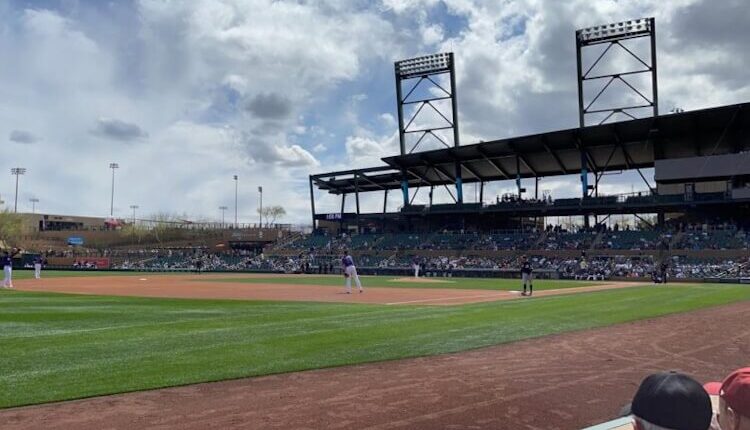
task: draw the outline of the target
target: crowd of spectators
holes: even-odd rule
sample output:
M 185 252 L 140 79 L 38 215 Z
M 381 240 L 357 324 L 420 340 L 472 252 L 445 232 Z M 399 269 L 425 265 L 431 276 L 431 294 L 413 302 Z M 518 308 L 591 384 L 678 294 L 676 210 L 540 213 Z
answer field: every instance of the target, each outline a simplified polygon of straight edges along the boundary
M 633 230 L 628 227 L 622 229 L 616 224 L 612 227 L 599 225 L 593 228 L 565 229 L 559 226 L 548 226 L 545 230 L 532 229 L 486 233 L 470 232 L 406 233 L 393 233 L 331 236 L 325 235 L 308 235 L 290 244 L 285 244 L 285 248 L 298 250 L 321 249 L 333 252 L 344 249 L 361 251 L 374 250 L 494 250 L 590 250 L 602 249 L 625 250 L 669 250 L 750 249 L 750 236 L 742 229 L 730 224 L 710 225 L 705 224 L 671 225 L 659 228 Z

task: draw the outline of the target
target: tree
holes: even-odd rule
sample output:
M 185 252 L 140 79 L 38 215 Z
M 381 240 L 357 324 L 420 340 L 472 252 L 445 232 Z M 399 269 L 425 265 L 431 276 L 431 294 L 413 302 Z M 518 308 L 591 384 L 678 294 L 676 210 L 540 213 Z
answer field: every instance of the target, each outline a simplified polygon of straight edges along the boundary
M 13 246 L 19 239 L 21 235 L 23 226 L 22 217 L 19 215 L 6 210 L 0 212 L 0 242 L 5 242 L 5 246 Z
M 286 214 L 285 209 L 281 206 L 271 206 L 267 207 L 264 207 L 261 211 L 260 207 L 257 211 L 265 220 L 265 224 L 268 225 L 274 224 L 279 219 L 283 218 Z

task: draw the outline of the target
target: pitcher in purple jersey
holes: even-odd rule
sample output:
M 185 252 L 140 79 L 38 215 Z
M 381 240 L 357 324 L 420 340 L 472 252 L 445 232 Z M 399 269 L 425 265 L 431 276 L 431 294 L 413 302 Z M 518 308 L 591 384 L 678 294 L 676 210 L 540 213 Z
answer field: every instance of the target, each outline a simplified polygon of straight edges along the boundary
M 351 281 L 353 277 L 360 293 L 362 293 L 363 289 L 354 264 L 353 259 L 348 253 L 348 251 L 344 251 L 344 255 L 341 260 L 342 266 L 343 271 L 346 282 L 346 293 L 349 294 L 351 293 Z

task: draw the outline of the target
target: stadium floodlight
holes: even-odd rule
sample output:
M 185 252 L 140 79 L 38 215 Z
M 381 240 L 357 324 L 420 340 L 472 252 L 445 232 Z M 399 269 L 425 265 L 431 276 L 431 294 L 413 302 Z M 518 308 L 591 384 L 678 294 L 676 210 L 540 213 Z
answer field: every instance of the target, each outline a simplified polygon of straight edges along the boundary
M 620 40 L 631 37 L 638 37 L 651 34 L 653 18 L 640 18 L 642 19 L 631 20 L 615 23 L 584 28 L 576 31 L 577 40 L 583 45 L 588 45 L 615 40 Z
M 32 204 L 32 214 L 35 213 L 35 206 L 40 200 L 37 198 L 30 198 L 29 200 Z
M 451 53 L 440 53 L 436 54 L 403 60 L 395 63 L 398 76 L 405 79 L 407 78 L 445 72 L 450 70 L 452 59 Z
M 115 170 L 119 168 L 120 167 L 118 163 L 109 163 L 109 168 L 112 169 L 111 190 L 111 204 L 110 217 L 113 217 L 113 210 L 114 192 Z
M 19 176 L 24 175 L 26 172 L 26 168 L 17 167 L 15 168 L 11 168 L 11 174 L 16 176 L 15 192 L 14 207 L 14 213 L 17 213 L 17 204 L 18 194 Z

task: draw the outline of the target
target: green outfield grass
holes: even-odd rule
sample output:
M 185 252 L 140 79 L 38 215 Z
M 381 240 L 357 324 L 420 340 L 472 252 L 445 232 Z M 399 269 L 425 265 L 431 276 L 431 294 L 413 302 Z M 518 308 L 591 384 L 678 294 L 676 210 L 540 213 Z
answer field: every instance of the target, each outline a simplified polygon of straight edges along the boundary
M 423 278 L 422 282 L 399 281 L 403 276 L 360 276 L 364 288 L 371 287 L 449 289 L 505 290 L 519 290 L 523 288 L 520 279 L 480 278 Z M 212 281 L 255 284 L 260 283 L 336 286 L 340 287 L 344 285 L 344 279 L 342 275 L 334 275 L 312 276 L 300 275 L 296 277 L 272 277 L 235 278 L 217 279 Z M 598 285 L 604 282 L 557 280 L 535 280 L 533 284 L 535 290 L 556 289 Z
M 291 303 L 131 298 L 0 291 L 0 388 L 0 408 L 207 381 L 453 352 L 551 334 L 614 324 L 750 299 L 750 289 L 746 286 L 718 285 L 680 286 L 640 287 L 583 294 L 449 307 L 424 307 L 310 303 Z

